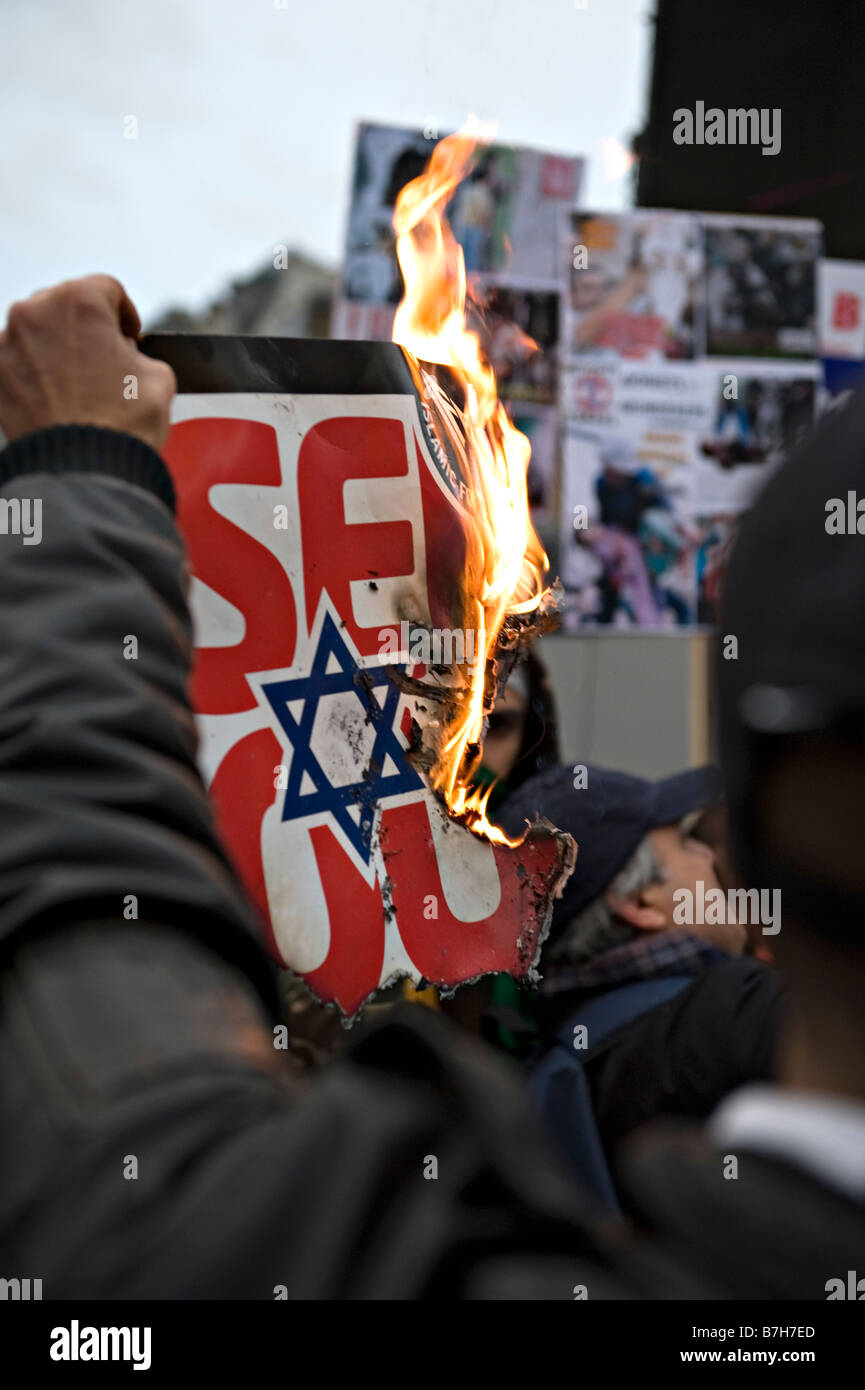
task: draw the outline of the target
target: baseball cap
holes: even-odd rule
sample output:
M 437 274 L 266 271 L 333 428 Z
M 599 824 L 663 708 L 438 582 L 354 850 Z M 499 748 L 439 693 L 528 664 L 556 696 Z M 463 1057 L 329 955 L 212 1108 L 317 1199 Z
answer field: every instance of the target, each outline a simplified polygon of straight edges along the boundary
M 539 814 L 574 837 L 578 845 L 577 864 L 560 900 L 555 903 L 551 927 L 552 936 L 567 925 L 575 915 L 604 892 L 650 830 L 679 822 L 686 814 L 704 807 L 721 795 L 721 777 L 715 766 L 707 765 L 655 781 L 587 764 L 584 777 L 576 778 L 572 766 L 558 766 L 527 780 L 508 797 L 497 813 L 497 821 L 507 834 L 519 835 Z

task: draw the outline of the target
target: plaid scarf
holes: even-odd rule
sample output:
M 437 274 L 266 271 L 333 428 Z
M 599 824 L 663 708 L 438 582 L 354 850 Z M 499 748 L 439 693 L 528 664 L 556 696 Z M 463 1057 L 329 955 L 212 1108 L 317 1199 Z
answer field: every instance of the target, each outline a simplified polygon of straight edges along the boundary
M 569 990 L 590 990 L 621 985 L 642 979 L 675 974 L 698 975 L 710 965 L 727 958 L 728 953 L 677 928 L 640 936 L 631 942 L 612 948 L 589 960 L 575 966 L 552 967 L 549 974 L 540 981 L 538 989 L 541 996 L 550 997 Z

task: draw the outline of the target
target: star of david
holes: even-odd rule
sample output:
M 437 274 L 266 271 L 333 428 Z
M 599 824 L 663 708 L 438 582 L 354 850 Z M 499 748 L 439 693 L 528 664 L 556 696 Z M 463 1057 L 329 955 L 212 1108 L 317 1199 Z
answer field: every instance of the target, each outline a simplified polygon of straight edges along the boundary
M 330 614 L 325 615 L 310 673 L 306 677 L 272 681 L 261 686 L 293 750 L 282 816 L 284 821 L 328 811 L 366 864 L 370 861 L 372 826 L 377 803 L 387 797 L 422 788 L 421 778 L 408 762 L 393 727 L 400 693 L 392 678 L 392 666 L 359 667 Z M 312 747 L 313 729 L 321 698 L 341 694 L 356 695 L 364 713 L 364 724 L 373 726 L 374 741 L 364 769 L 356 780 L 336 785 L 327 774 Z M 302 700 L 302 711 L 297 718 L 288 706 Z M 380 702 L 373 692 L 382 685 L 388 688 Z M 360 811 L 357 818 L 350 813 L 350 806 Z M 384 771 L 389 761 L 394 770 Z

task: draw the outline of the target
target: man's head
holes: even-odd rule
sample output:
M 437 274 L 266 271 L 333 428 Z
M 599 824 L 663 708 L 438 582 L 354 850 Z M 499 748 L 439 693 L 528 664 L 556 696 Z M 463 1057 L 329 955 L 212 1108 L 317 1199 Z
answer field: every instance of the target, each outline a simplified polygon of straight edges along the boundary
M 582 961 L 644 933 L 680 929 L 734 954 L 743 951 L 745 940 L 744 928 L 727 920 L 728 912 L 703 914 L 700 909 L 710 891 L 720 891 L 711 847 L 689 835 L 693 814 L 717 797 L 720 782 L 713 768 L 698 769 L 655 783 L 597 767 L 558 768 L 529 782 L 507 801 L 498 818 L 507 832 L 518 833 L 538 812 L 574 836 L 580 846 L 575 871 L 554 911 L 550 937 L 544 951 L 545 963 Z M 690 921 L 682 923 L 680 907 L 690 901 Z
M 551 941 L 543 957 L 548 965 L 558 962 L 579 963 L 645 933 L 678 929 L 732 954 L 742 954 L 746 940 L 745 928 L 723 913 L 723 920 L 706 922 L 698 910 L 694 912 L 692 922 L 684 926 L 678 919 L 678 908 L 685 900 L 699 904 L 709 892 L 720 889 L 712 848 L 690 835 L 689 818 L 679 823 L 662 826 L 649 831 L 632 856 L 602 893 L 572 918 Z

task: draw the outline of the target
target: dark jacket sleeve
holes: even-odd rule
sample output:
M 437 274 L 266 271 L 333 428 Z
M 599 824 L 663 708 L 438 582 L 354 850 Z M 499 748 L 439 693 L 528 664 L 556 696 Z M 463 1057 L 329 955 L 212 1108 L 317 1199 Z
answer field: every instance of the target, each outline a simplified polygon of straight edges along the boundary
M 88 427 L 64 427 L 23 437 L 0 454 L 3 497 L 28 500 L 41 508 L 41 538 L 32 545 L 10 530 L 0 537 L 0 950 L 7 949 L 20 932 L 87 918 L 143 919 L 185 925 L 255 974 L 263 989 L 270 990 L 270 973 L 254 940 L 257 924 L 215 832 L 211 809 L 196 766 L 196 733 L 187 694 L 192 648 L 185 553 L 172 516 L 173 490 L 167 470 L 156 452 L 130 436 Z
M 42 542 L 27 547 L 14 534 L 0 537 L 0 921 L 5 952 L 0 973 L 0 1224 L 6 1272 L 43 1278 L 43 1297 L 572 1297 L 581 1283 L 593 1298 L 621 1295 L 601 1239 L 592 1232 L 579 1199 L 533 1126 L 521 1091 L 506 1065 L 419 1006 L 359 1038 L 345 1056 L 307 1084 L 288 1071 L 266 998 L 269 970 L 255 942 L 255 924 L 218 840 L 195 761 L 195 733 L 186 691 L 191 648 L 183 547 L 172 519 L 170 485 L 158 456 L 122 436 L 66 428 L 14 444 L 0 459 L 3 495 L 42 499 Z M 137 897 L 137 921 L 122 914 L 127 895 Z
M 711 966 L 675 999 L 652 1010 L 616 1037 L 590 1061 L 587 1068 L 600 1134 L 609 1155 L 626 1136 L 644 1122 L 664 1115 L 699 1120 L 707 1117 L 728 1093 L 742 1084 L 773 1079 L 774 1053 L 782 995 L 777 971 L 752 958 L 734 958 Z

